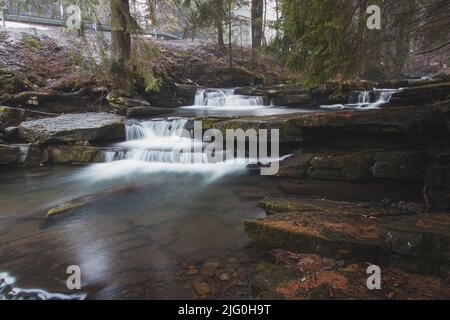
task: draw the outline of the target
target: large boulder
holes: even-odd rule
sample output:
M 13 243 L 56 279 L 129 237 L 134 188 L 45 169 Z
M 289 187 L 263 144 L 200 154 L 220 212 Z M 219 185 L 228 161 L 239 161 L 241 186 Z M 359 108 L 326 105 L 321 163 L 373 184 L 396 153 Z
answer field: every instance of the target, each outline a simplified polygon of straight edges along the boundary
M 124 118 L 120 116 L 106 113 L 84 113 L 82 114 L 67 114 L 52 118 L 47 118 L 23 122 L 19 127 L 19 134 L 22 139 L 32 142 L 37 142 L 45 144 L 66 143 L 71 143 L 91 141 L 97 141 L 120 140 L 125 138 L 125 131 Z

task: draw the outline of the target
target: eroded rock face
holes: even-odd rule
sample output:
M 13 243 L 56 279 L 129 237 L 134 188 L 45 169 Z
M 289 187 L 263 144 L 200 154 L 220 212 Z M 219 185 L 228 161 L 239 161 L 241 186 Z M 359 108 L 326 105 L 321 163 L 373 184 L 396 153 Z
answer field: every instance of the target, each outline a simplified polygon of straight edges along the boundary
M 348 152 L 332 152 L 302 153 L 292 156 L 281 163 L 279 176 L 302 177 L 307 177 L 319 180 L 369 181 L 377 178 L 392 179 L 401 179 L 424 180 L 429 157 L 425 151 L 400 151 L 366 150 L 368 151 Z
M 275 115 L 259 117 L 246 117 L 238 119 L 226 120 L 215 124 L 215 127 L 223 131 L 227 129 L 280 129 L 280 142 L 306 142 L 317 143 L 323 139 L 325 143 L 332 144 L 344 140 L 344 144 L 348 145 L 359 137 L 363 139 L 368 146 L 371 139 L 376 138 L 381 139 L 380 146 L 396 138 L 407 135 L 410 141 L 416 135 L 422 137 L 432 135 L 448 135 L 448 129 L 447 125 L 450 118 L 450 104 L 441 106 L 388 108 L 379 110 L 358 111 L 350 110 L 331 112 L 303 113 L 283 115 Z
M 425 84 L 420 86 L 407 88 L 393 95 L 393 96 L 390 102 L 391 105 L 406 105 L 415 106 L 433 103 L 437 101 L 442 101 L 450 99 L 450 82 L 445 82 L 443 83 L 434 83 L 426 85 Z
M 19 134 L 22 139 L 32 142 L 38 142 L 43 144 L 66 143 L 73 143 L 83 141 L 103 141 L 125 139 L 125 133 L 124 118 L 116 115 L 105 113 L 85 113 L 81 114 L 67 114 L 52 118 L 46 118 L 37 120 L 27 121 L 20 124 L 19 129 Z

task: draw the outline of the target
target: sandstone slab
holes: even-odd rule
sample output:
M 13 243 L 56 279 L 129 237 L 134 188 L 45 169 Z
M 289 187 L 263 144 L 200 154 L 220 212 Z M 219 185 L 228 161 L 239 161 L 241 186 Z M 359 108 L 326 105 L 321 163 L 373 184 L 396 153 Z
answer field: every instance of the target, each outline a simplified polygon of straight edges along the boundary
M 125 139 L 125 133 L 124 118 L 116 115 L 105 113 L 83 113 L 81 114 L 65 114 L 57 117 L 26 121 L 20 124 L 19 129 L 19 133 L 21 138 L 28 141 L 47 144 L 64 143 L 72 143 L 90 141 L 103 141 Z

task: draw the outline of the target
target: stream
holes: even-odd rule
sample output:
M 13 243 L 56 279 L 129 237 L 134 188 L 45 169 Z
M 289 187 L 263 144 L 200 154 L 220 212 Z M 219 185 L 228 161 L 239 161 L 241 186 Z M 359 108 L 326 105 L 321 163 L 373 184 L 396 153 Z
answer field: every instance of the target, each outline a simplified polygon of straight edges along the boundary
M 53 166 L 34 169 L 18 169 L 1 172 L 0 197 L 0 299 L 185 299 L 208 298 L 251 299 L 250 279 L 264 252 L 251 241 L 244 231 L 244 220 L 265 217 L 264 211 L 257 206 L 257 197 L 248 196 L 252 190 L 274 185 L 273 177 L 263 177 L 247 168 L 246 164 L 222 162 L 212 164 L 202 151 L 175 157 L 172 148 L 188 143 L 201 143 L 180 136 L 177 130 L 185 128 L 188 118 L 203 115 L 226 117 L 241 115 L 265 115 L 308 111 L 266 105 L 261 97 L 236 96 L 232 89 L 199 90 L 193 106 L 180 108 L 175 117 L 129 121 L 126 128 L 127 140 L 113 146 L 119 150 L 106 153 L 106 162 L 85 166 Z M 45 221 L 44 216 L 48 208 L 80 196 L 119 187 L 124 185 L 135 185 L 140 187 L 77 209 L 55 220 Z M 389 100 L 389 93 L 381 92 L 375 103 L 370 101 L 370 95 L 363 93 L 358 94 L 355 102 L 345 106 L 327 106 L 331 109 L 353 107 L 377 107 Z M 67 268 L 72 265 L 80 266 L 83 287 L 75 292 L 66 288 Z

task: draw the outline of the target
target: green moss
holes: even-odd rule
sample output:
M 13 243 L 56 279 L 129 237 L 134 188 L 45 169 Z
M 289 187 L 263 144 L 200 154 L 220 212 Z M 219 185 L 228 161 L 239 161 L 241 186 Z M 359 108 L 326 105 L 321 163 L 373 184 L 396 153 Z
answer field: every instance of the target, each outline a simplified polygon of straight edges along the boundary
M 258 204 L 265 210 L 268 215 L 270 215 L 278 213 L 282 213 L 291 212 L 295 211 L 297 206 L 293 203 L 287 200 L 277 199 L 273 200 L 269 199 L 263 199 L 265 200 L 261 200 Z
M 40 41 L 39 38 L 29 35 L 23 35 L 21 41 L 22 43 L 26 48 L 31 50 L 35 52 L 41 49 L 42 46 Z
M 69 203 L 65 203 L 53 208 L 49 209 L 45 217 L 47 219 L 51 218 L 55 216 L 72 210 L 78 208 L 82 206 L 84 204 L 81 202 L 67 202 Z

